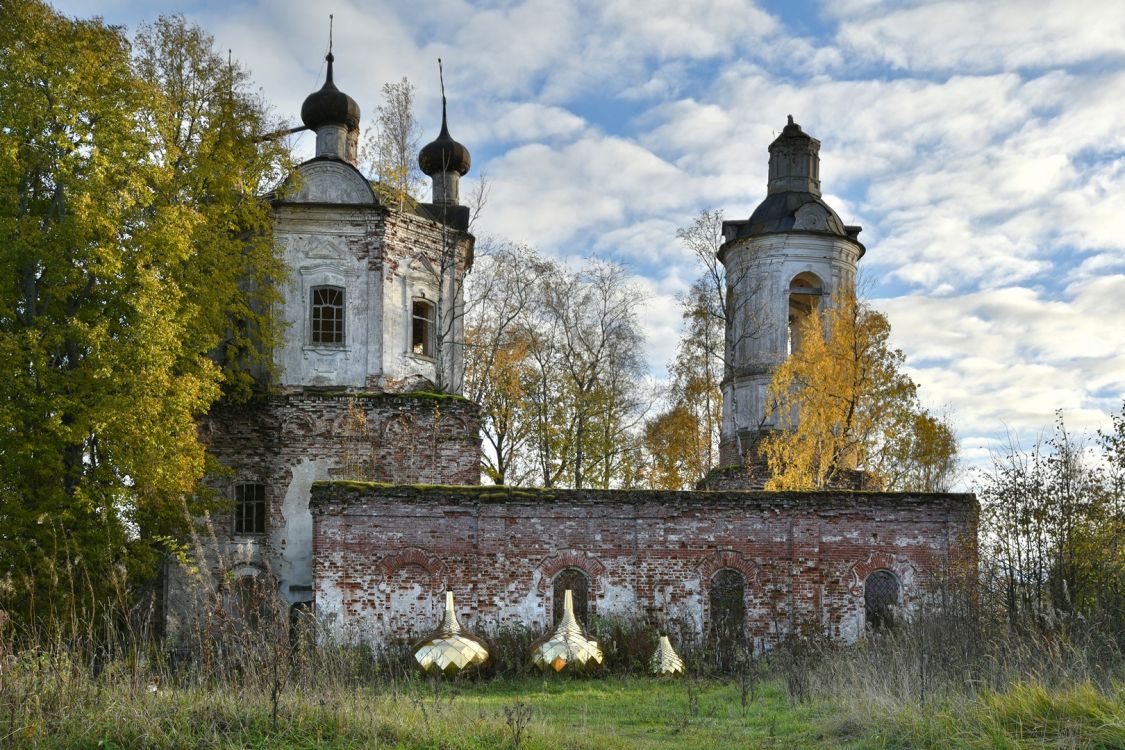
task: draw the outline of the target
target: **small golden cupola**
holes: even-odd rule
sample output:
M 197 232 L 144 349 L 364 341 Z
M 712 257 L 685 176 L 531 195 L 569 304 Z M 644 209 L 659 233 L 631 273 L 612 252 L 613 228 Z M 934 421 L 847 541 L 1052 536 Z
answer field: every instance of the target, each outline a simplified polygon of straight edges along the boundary
M 473 667 L 482 665 L 488 661 L 489 653 L 484 641 L 461 627 L 456 614 L 453 591 L 447 591 L 445 609 L 442 621 L 436 630 L 415 645 L 413 650 L 416 659 L 423 671 L 451 675 Z
M 558 624 L 552 633 L 533 644 L 531 652 L 533 664 L 542 671 L 552 670 L 559 672 L 568 667 L 573 670 L 580 670 L 600 665 L 603 660 L 603 654 L 597 641 L 589 638 L 574 615 L 572 590 L 566 589 L 564 597 L 563 614 Z

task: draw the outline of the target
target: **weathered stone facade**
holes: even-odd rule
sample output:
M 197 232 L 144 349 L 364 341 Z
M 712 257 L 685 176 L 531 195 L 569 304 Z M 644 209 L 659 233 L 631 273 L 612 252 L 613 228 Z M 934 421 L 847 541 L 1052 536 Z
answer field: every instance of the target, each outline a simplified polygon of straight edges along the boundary
M 261 533 L 238 533 L 233 513 L 214 515 L 202 546 L 210 581 L 202 588 L 222 594 L 230 582 L 247 575 L 269 581 L 289 604 L 311 604 L 313 597 L 312 544 L 314 523 L 308 507 L 313 482 L 337 478 L 362 479 L 410 484 L 427 483 L 478 484 L 480 475 L 479 416 L 475 404 L 457 396 L 423 393 L 302 393 L 258 398 L 246 404 L 217 408 L 200 426 L 210 451 L 221 460 L 224 471 L 208 479 L 208 485 L 223 497 L 235 499 L 235 487 L 244 483 L 263 487 L 266 519 Z M 177 566 L 170 571 L 167 585 L 168 627 L 174 632 L 197 604 L 189 589 L 198 586 Z
M 221 606 L 247 585 L 276 592 L 289 605 L 311 607 L 313 596 L 312 549 L 313 525 L 307 502 L 313 481 L 340 478 L 406 483 L 478 484 L 481 477 L 478 408 L 460 396 L 463 376 L 462 278 L 472 267 L 474 237 L 468 232 L 468 208 L 458 205 L 447 174 L 434 175 L 443 187 L 434 204 L 380 200 L 371 184 L 355 167 L 355 145 L 359 124 L 358 105 L 334 86 L 331 58 L 324 87 L 306 99 L 301 118 L 317 134 L 316 157 L 298 166 L 273 196 L 273 232 L 277 253 L 288 272 L 279 282 L 275 314 L 282 331 L 269 378 L 260 372 L 262 394 L 242 405 L 219 404 L 200 424 L 201 437 L 222 468 L 207 479 L 206 486 L 228 500 L 232 512 L 213 517 L 192 548 L 199 577 L 178 565 L 169 565 L 165 590 L 166 625 L 173 634 L 204 607 Z M 437 166 L 468 170 L 468 151 L 462 147 L 462 161 Z
M 973 564 L 977 507 L 973 495 L 860 493 L 671 492 L 415 487 L 333 482 L 315 484 L 312 490 L 315 598 L 318 616 L 339 636 L 374 639 L 412 636 L 434 624 L 444 590 L 453 589 L 464 622 L 477 629 L 502 624 L 545 625 L 552 609 L 553 580 L 561 571 L 579 569 L 590 583 L 590 613 L 604 617 L 640 617 L 659 627 L 687 623 L 699 635 L 710 626 L 708 586 L 721 570 L 734 570 L 745 581 L 746 631 L 761 650 L 797 627 L 810 626 L 845 643 L 855 641 L 864 630 L 864 585 L 872 571 L 890 571 L 901 585 L 898 605 L 909 613 L 925 594 L 927 582 L 943 577 L 958 564 Z

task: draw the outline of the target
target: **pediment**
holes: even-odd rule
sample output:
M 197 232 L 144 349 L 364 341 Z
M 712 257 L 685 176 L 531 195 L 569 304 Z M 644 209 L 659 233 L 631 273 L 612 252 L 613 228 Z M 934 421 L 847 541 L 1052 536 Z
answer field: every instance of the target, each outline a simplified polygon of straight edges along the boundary
M 286 202 L 333 204 L 376 204 L 377 200 L 368 181 L 352 166 L 341 161 L 326 159 L 319 159 L 307 162 L 296 167 L 299 189 L 293 194 L 286 197 Z

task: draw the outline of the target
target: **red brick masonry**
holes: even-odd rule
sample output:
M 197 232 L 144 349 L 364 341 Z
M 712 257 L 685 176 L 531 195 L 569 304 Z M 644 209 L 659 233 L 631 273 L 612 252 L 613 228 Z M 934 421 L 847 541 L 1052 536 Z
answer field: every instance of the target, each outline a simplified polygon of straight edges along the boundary
M 453 588 L 462 618 L 475 628 L 507 624 L 543 625 L 551 608 L 552 578 L 567 567 L 582 570 L 589 580 L 592 615 L 644 618 L 661 628 L 686 623 L 702 634 L 708 622 L 708 583 L 717 570 L 732 568 L 745 577 L 748 633 L 762 649 L 798 625 L 812 625 L 836 639 L 854 641 L 864 629 L 864 578 L 874 570 L 889 569 L 901 581 L 903 609 L 915 608 L 929 583 L 974 560 L 978 505 L 973 495 L 845 492 L 804 493 L 547 490 L 514 488 L 401 486 L 347 482 L 318 482 L 310 497 L 314 528 L 313 571 L 317 612 L 340 634 L 370 639 L 409 635 L 433 627 L 444 589 Z

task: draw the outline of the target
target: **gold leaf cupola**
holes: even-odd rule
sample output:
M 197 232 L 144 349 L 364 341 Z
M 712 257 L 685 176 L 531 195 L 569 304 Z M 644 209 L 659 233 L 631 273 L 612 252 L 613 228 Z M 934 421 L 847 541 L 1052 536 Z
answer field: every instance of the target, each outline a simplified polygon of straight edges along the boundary
M 533 644 L 531 655 L 533 664 L 542 671 L 550 669 L 558 672 L 568 667 L 574 670 L 578 670 L 599 665 L 603 662 L 603 654 L 597 641 L 589 638 L 574 614 L 572 590 L 566 589 L 564 597 L 563 614 L 558 624 L 552 633 Z

